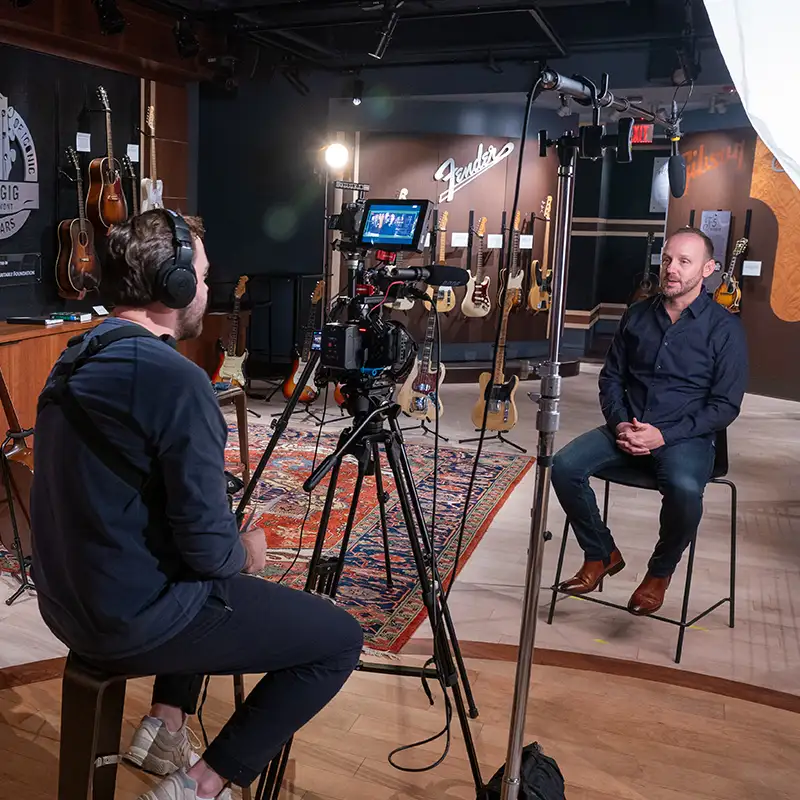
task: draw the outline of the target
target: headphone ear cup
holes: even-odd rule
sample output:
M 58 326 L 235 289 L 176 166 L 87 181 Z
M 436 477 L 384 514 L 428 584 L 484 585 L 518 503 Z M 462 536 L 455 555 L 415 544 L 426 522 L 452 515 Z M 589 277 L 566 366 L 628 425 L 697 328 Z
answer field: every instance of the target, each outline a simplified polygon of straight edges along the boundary
M 167 266 L 161 270 L 159 285 L 159 299 L 166 307 L 174 309 L 181 309 L 189 306 L 196 294 L 197 282 L 193 268 L 188 269 L 172 266 Z

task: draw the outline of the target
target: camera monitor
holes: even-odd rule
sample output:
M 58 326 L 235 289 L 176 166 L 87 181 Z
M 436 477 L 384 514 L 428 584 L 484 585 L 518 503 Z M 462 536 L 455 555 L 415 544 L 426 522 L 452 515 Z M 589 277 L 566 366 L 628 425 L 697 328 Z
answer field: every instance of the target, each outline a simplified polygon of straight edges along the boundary
M 370 200 L 366 202 L 359 232 L 359 245 L 363 247 L 377 247 L 391 252 L 406 251 L 421 252 L 424 248 L 424 239 L 428 229 L 430 218 L 431 200 L 398 200 Z

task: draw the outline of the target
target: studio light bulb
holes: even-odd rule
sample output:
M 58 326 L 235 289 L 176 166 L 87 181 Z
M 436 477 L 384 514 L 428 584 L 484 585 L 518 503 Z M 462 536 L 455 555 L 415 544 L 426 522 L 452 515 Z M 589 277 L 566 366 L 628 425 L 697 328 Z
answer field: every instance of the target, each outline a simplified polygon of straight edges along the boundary
M 331 169 L 340 170 L 346 166 L 349 160 L 349 152 L 347 147 L 343 143 L 336 142 L 327 146 L 325 150 L 325 159 L 326 163 Z

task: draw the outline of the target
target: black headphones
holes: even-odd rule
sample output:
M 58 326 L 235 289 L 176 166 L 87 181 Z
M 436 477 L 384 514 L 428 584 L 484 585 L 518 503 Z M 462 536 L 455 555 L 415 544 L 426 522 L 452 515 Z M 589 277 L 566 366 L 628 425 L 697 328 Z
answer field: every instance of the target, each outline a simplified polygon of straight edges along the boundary
M 155 280 L 154 299 L 173 309 L 180 309 L 188 307 L 196 295 L 197 279 L 193 264 L 194 251 L 191 233 L 183 217 L 170 209 L 162 209 L 169 220 L 173 235 L 174 255 L 160 264 Z

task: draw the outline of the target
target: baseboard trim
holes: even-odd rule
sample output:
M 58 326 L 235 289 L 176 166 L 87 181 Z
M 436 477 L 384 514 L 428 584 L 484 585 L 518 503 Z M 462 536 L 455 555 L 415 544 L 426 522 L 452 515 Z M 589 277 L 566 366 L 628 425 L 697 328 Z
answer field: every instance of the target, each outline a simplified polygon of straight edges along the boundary
M 0 691 L 12 688 L 46 681 L 61 677 L 63 673 L 66 657 L 60 657 L 31 663 L 0 668 Z

